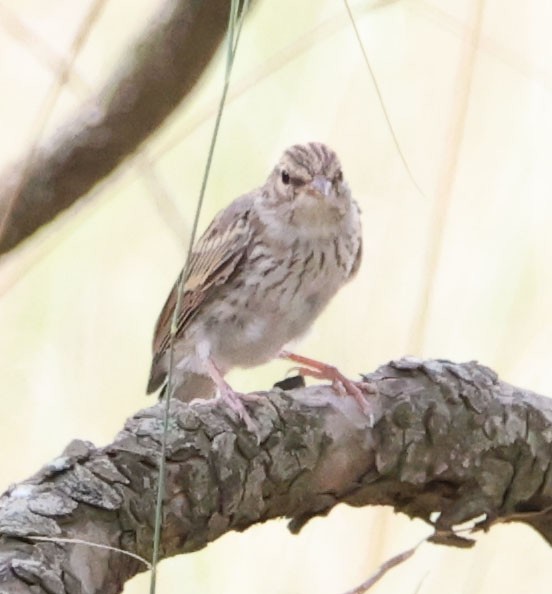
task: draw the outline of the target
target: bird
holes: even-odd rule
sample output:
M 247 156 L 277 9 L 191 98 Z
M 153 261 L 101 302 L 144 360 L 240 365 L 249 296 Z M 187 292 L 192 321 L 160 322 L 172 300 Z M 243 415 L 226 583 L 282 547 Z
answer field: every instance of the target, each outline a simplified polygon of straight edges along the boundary
M 214 396 L 218 389 L 221 398 L 243 419 L 249 419 L 240 394 L 234 391 L 224 377 L 231 369 L 253 367 L 279 357 L 295 361 L 301 374 L 331 381 L 341 394 L 352 394 L 362 406 L 364 397 L 362 383 L 349 380 L 334 367 L 283 349 L 287 344 L 305 334 L 331 299 L 358 272 L 362 254 L 362 237 L 360 208 L 352 196 L 337 155 L 329 146 L 319 142 L 292 145 L 285 150 L 263 185 L 237 198 L 217 214 L 193 248 L 187 264 L 178 277 L 160 313 L 154 330 L 152 363 L 147 388 L 149 394 L 166 385 L 173 345 L 173 368 L 171 382 L 171 396 L 183 401 Z M 174 339 L 170 336 L 180 284 L 181 295 Z

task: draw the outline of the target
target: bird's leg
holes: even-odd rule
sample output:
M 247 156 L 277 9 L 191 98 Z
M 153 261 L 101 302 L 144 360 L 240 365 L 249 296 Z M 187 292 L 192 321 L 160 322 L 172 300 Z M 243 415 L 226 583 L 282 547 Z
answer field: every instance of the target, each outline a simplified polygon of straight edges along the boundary
M 369 410 L 365 397 L 365 393 L 375 393 L 376 389 L 373 384 L 366 382 L 356 382 L 351 380 L 346 377 L 334 366 L 312 359 L 286 351 L 281 351 L 279 355 L 280 358 L 288 359 L 300 365 L 296 370 L 302 375 L 313 377 L 319 379 L 323 379 L 330 380 L 335 390 L 342 396 L 347 394 L 354 397 L 358 404 L 365 412 Z
M 233 411 L 237 414 L 239 418 L 243 420 L 249 430 L 256 433 L 256 426 L 246 409 L 241 399 L 242 395 L 234 390 L 224 378 L 222 373 L 214 361 L 210 357 L 205 360 L 205 367 L 211 378 L 217 387 L 221 398 L 229 407 Z

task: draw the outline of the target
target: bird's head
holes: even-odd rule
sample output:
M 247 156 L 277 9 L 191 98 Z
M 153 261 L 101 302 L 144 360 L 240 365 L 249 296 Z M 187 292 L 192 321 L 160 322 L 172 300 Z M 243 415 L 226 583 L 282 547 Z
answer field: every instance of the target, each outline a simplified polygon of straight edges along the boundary
M 325 227 L 332 226 L 346 215 L 351 205 L 351 195 L 347 184 L 344 180 L 340 162 L 335 152 L 324 144 L 316 142 L 291 146 L 285 151 L 269 177 L 263 189 L 267 206 L 280 212 L 286 225 L 306 227 L 323 231 Z

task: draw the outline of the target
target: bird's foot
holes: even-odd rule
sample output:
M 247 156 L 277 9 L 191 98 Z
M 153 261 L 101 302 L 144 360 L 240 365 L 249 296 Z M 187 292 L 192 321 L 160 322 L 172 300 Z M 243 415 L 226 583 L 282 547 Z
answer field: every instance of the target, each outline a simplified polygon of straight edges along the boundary
M 366 395 L 377 393 L 377 389 L 374 384 L 364 381 L 354 381 L 349 379 L 345 376 L 334 366 L 323 363 L 316 360 L 312 359 L 286 351 L 282 351 L 279 357 L 291 360 L 300 365 L 294 369 L 302 375 L 330 381 L 335 391 L 341 396 L 351 395 L 357 402 L 363 411 L 368 414 L 372 411 L 366 399 Z
M 243 421 L 249 431 L 257 435 L 258 428 L 246 409 L 242 400 L 244 395 L 233 390 L 233 389 L 224 378 L 221 372 L 213 361 L 210 358 L 207 363 L 207 369 L 211 377 L 218 389 L 220 399 L 224 401 L 230 409 L 239 419 Z
M 236 415 L 239 419 L 243 421 L 249 431 L 253 433 L 257 434 L 258 428 L 248 412 L 242 400 L 247 398 L 249 396 L 235 391 L 225 382 L 225 388 L 220 390 L 220 399 L 224 401 L 227 405 Z

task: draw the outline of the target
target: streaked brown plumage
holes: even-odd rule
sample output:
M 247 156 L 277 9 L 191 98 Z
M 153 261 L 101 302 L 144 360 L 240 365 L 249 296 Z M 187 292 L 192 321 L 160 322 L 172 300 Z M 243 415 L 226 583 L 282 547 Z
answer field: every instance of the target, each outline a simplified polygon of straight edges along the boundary
M 213 395 L 216 386 L 232 401 L 232 391 L 222 378 L 232 368 L 258 365 L 278 356 L 285 344 L 303 334 L 337 291 L 357 272 L 361 255 L 361 231 L 359 210 L 344 179 L 337 155 L 324 144 L 312 142 L 287 149 L 263 186 L 235 200 L 217 215 L 194 248 L 184 286 L 175 342 L 173 395 L 182 400 Z M 153 346 L 153 360 L 148 386 L 148 394 L 165 383 L 169 362 L 170 329 L 176 301 L 177 281 L 164 306 L 156 325 Z

